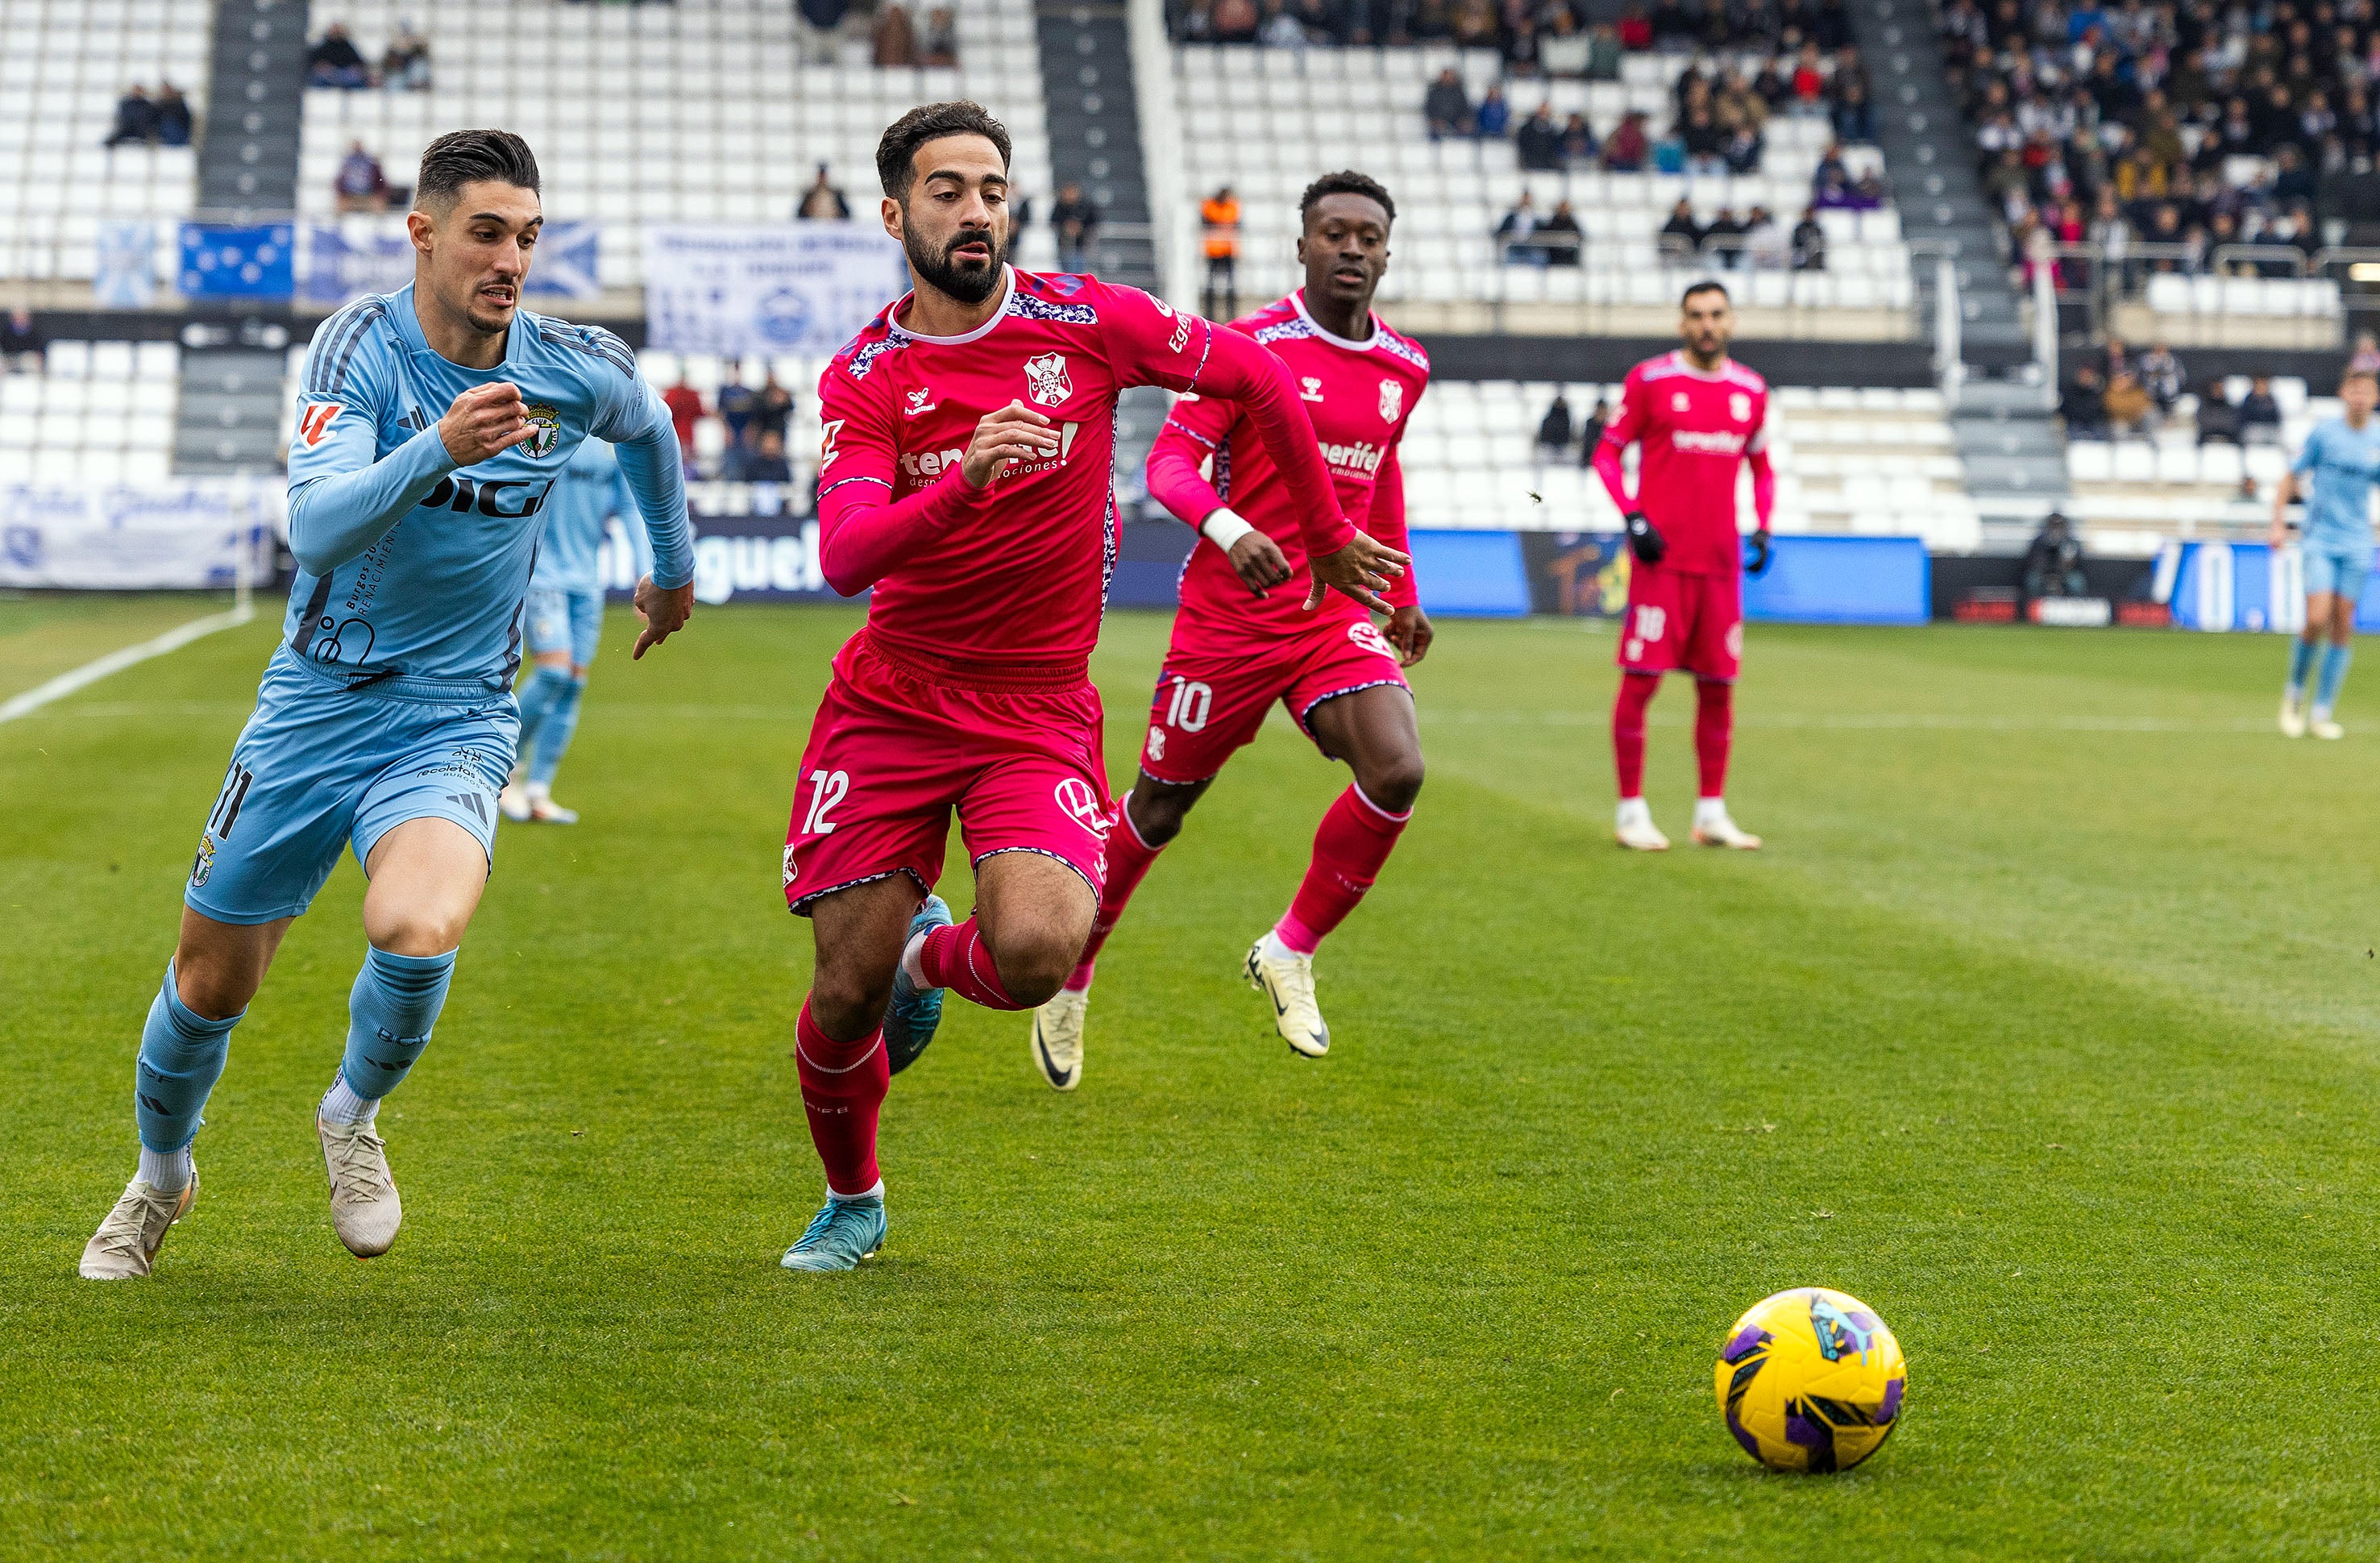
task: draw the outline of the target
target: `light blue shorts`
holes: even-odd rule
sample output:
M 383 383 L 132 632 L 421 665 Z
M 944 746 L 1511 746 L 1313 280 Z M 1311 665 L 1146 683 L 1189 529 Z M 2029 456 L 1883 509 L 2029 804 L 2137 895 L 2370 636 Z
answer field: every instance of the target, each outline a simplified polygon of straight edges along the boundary
M 492 861 L 497 794 L 514 763 L 519 724 L 511 695 L 465 692 L 436 700 L 386 692 L 386 686 L 352 690 L 304 665 L 284 648 L 276 651 L 261 683 L 256 711 L 241 732 L 190 871 L 184 899 L 189 908 L 222 923 L 256 924 L 303 913 L 331 873 L 343 848 L 351 848 L 360 866 L 385 832 L 410 819 L 445 818 L 472 832 Z
M 605 600 L 601 592 L 571 592 L 539 589 L 528 592 L 526 613 L 528 644 L 532 657 L 556 652 L 568 652 L 577 667 L 584 668 L 593 661 L 599 647 Z
M 2327 593 L 2346 596 L 2352 603 L 2361 603 L 2370 568 L 2370 550 L 2345 551 L 2315 550 L 2311 548 L 2301 551 L 2304 590 L 2308 594 Z

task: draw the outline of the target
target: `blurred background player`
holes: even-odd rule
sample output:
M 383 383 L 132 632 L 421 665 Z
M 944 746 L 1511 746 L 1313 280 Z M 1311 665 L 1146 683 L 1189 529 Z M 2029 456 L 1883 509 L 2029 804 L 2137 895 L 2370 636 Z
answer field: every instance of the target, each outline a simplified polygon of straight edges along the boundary
M 1153 446 L 1147 468 L 1150 495 L 1203 535 L 1185 567 L 1171 643 L 1157 685 L 1137 781 L 1122 801 L 1109 845 L 1108 880 L 1083 958 L 1063 988 L 1036 1013 L 1031 1041 L 1034 1064 L 1055 1089 L 1073 1089 L 1080 1077 L 1085 1014 L 1096 956 L 1148 870 L 1232 754 L 1253 739 L 1277 699 L 1328 757 L 1347 761 L 1354 781 L 1324 814 L 1306 874 L 1289 909 L 1247 953 L 1245 974 L 1271 998 L 1276 1031 L 1300 1055 L 1322 1056 L 1330 1039 L 1314 992 L 1312 954 L 1370 888 L 1410 816 L 1425 773 L 1412 695 L 1401 668 L 1421 661 L 1433 636 L 1409 572 L 1384 593 L 1393 606 L 1384 636 L 1359 604 L 1342 600 L 1307 613 L 1299 592 L 1276 590 L 1303 573 L 1302 514 L 1244 409 L 1218 397 L 1184 397 Z M 1407 535 L 1398 445 L 1428 379 L 1427 353 L 1372 314 L 1371 302 L 1387 264 L 1394 203 L 1380 184 L 1356 172 L 1320 177 L 1301 197 L 1303 289 L 1232 326 L 1272 350 L 1297 378 L 1342 508 L 1387 546 L 1404 551 Z
M 368 880 L 361 914 L 369 947 L 351 993 L 346 1055 L 315 1115 L 337 1236 L 360 1259 L 387 1252 L 402 1216 L 374 1115 L 427 1045 L 492 861 L 496 792 L 515 757 L 518 619 L 540 532 L 540 502 L 571 449 L 590 433 L 622 443 L 640 510 L 657 541 L 663 583 L 640 581 L 636 599 L 649 620 L 636 654 L 682 627 L 692 608 L 692 564 L 676 444 L 667 413 L 616 336 L 519 311 L 519 295 L 542 222 L 538 168 L 526 142 L 503 130 L 443 135 L 424 153 L 407 227 L 417 258 L 413 285 L 348 305 L 322 323 L 307 356 L 289 462 L 288 544 L 298 564 L 285 626 L 211 812 L 188 881 L 179 940 L 141 1034 L 135 1079 L 140 1169 L 85 1249 L 79 1272 L 91 1280 L 146 1276 L 169 1227 L 191 1207 L 198 1185 L 190 1146 L 237 1025 L 285 934 L 350 846 Z
M 1113 410 L 1122 390 L 1140 384 L 1228 396 L 1250 408 L 1305 516 L 1314 579 L 1372 604 L 1405 563 L 1339 515 L 1329 473 L 1286 369 L 1255 343 L 1138 292 L 1075 275 L 1028 275 L 1008 266 L 1010 137 L 978 104 L 949 102 L 913 109 L 886 130 L 878 152 L 884 227 L 903 243 L 914 286 L 837 354 L 820 377 L 820 566 L 839 594 L 873 588 L 866 625 L 839 653 L 801 760 L 783 867 L 789 909 L 811 918 L 817 959 L 796 1027 L 798 1079 L 829 1189 L 823 1206 L 781 1262 L 790 1270 L 847 1270 L 878 1250 L 887 1228 L 875 1136 L 891 1073 L 917 1058 L 938 1026 L 944 988 L 991 1009 L 1034 1008 L 1055 993 L 1077 962 L 1098 906 L 1111 823 L 1098 694 L 1087 675 L 1114 549 Z M 934 895 L 954 809 L 975 872 L 978 910 L 959 924 Z
M 2339 385 L 2343 414 L 2315 424 L 2276 492 L 2269 540 L 2276 556 L 2287 542 L 2287 507 L 2301 491 L 2300 475 L 2309 473 L 2301 541 L 2305 604 L 2304 627 L 2293 643 L 2279 719 L 2284 736 L 2337 739 L 2346 736 L 2333 712 L 2351 659 L 2355 616 L 2369 571 L 2375 540 L 2370 509 L 2375 480 L 2380 480 L 2380 428 L 2372 416 L 2380 398 L 2380 381 L 2371 370 L 2350 369 Z M 2320 666 L 2310 711 L 2304 689 L 2319 651 Z
M 1621 846 L 1645 850 L 1668 849 L 1642 795 L 1645 714 L 1664 672 L 1682 668 L 1696 678 L 1695 747 L 1700 782 L 1691 837 L 1696 844 L 1749 849 L 1762 842 L 1733 824 L 1723 798 L 1731 741 L 1732 693 L 1742 653 L 1741 573 L 1747 566 L 1737 518 L 1738 465 L 1749 460 L 1757 530 L 1751 535 L 1749 568 L 1756 576 L 1767 567 L 1775 483 L 1767 449 L 1767 387 L 1762 376 L 1728 358 L 1734 317 L 1724 287 L 1707 280 L 1690 287 L 1682 298 L 1682 349 L 1639 363 L 1625 377 L 1619 407 L 1595 452 L 1594 466 L 1622 515 L 1633 560 L 1617 659 L 1623 672 L 1611 722 L 1619 795 L 1614 834 Z M 1626 492 L 1621 456 L 1632 442 L 1641 449 L 1635 497 Z
M 590 437 L 577 447 L 545 498 L 545 529 L 527 599 L 524 623 L 534 671 L 517 694 L 522 722 L 518 745 L 520 759 L 498 800 L 504 816 L 518 823 L 577 824 L 577 812 L 552 801 L 552 781 L 575 733 L 589 668 L 599 648 L 604 604 L 600 551 L 611 519 L 635 523 L 634 537 L 645 535 L 631 487 L 610 444 Z

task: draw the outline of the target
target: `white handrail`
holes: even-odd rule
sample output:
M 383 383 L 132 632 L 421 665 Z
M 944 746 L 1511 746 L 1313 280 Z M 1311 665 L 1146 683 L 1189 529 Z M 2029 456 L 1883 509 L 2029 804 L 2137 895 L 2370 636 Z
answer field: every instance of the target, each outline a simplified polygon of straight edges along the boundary
M 1128 0 L 1126 12 L 1145 183 L 1154 232 L 1152 247 L 1160 278 L 1160 293 L 1180 310 L 1198 309 L 1198 279 L 1187 193 L 1183 176 L 1184 158 L 1172 47 L 1166 30 L 1162 0 Z

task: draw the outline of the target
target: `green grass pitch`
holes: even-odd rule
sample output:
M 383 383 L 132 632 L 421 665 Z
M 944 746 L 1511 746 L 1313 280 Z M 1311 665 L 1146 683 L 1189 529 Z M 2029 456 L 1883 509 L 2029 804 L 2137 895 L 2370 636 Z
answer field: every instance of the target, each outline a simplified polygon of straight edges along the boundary
M 204 1194 L 148 1284 L 80 1284 L 74 1260 L 133 1163 L 128 1085 L 138 1025 L 169 953 L 182 875 L 275 629 L 271 612 L 0 730 L 0 1556 L 683 1558 L 2327 1557 L 2380 1554 L 2375 1386 L 2374 752 L 2380 683 L 2350 682 L 2347 743 L 2283 743 L 2269 727 L 2284 653 L 2274 639 L 1991 629 L 1754 630 L 1731 796 L 1767 852 L 1623 855 L 1609 843 L 1609 636 L 1579 623 L 1449 623 L 1419 681 L 1431 773 L 1416 821 L 1373 897 L 1318 962 L 1335 1051 L 1310 1064 L 1275 1042 L 1236 962 L 1290 894 L 1339 773 L 1276 721 L 1227 774 L 1152 876 L 1102 964 L 1083 1089 L 1059 1097 L 1029 1073 L 1024 1020 L 953 1007 L 939 1042 L 887 1104 L 888 1248 L 857 1276 L 795 1278 L 774 1264 L 820 1196 L 789 1050 L 808 944 L 779 897 L 779 849 L 805 725 L 850 611 L 720 609 L 639 665 L 614 615 L 561 791 L 587 824 L 511 829 L 432 1048 L 382 1117 L 408 1217 L 393 1255 L 358 1264 L 334 1239 L 309 1112 L 335 1063 L 361 940 L 351 862 L 297 928 L 235 1044 L 199 1147 Z M 1912 1365 L 1904 1426 L 1869 1466 L 1832 1479 L 1767 1475 L 1734 1447 L 1711 1402 L 1711 1362 L 1726 1325 L 1770 1290 L 1815 1282 L 1853 1291 L 1897 1329 Z M 1166 621 L 1113 615 L 1099 661 L 1117 780 L 1126 778 Z M 1651 794 L 1658 821 L 1682 836 L 1693 789 L 1685 688 L 1656 703 Z M 154 632 L 0 604 L 0 647 Z

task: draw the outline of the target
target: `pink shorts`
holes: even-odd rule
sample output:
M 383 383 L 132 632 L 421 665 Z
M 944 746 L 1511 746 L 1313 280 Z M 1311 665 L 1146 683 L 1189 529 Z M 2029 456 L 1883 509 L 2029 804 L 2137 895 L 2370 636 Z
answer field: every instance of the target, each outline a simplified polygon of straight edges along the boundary
M 1636 562 L 1630 571 L 1629 598 L 1616 660 L 1626 671 L 1655 674 L 1683 669 L 1701 678 L 1732 683 L 1739 676 L 1742 641 L 1740 578 L 1735 574 L 1702 575 L 1651 568 Z
M 1104 888 L 1106 836 L 1111 823 L 1102 750 L 1102 713 L 1096 690 L 1078 669 L 1041 678 L 1014 671 L 957 678 L 895 660 L 862 631 L 842 648 L 804 751 L 783 856 L 783 888 L 791 910 L 806 915 L 809 902 L 839 889 L 905 873 L 929 892 L 941 873 L 951 812 L 955 809 L 972 864 L 1002 852 L 1030 851 L 1059 860 L 1081 873 L 1096 896 Z
M 1184 617 L 1177 618 L 1174 637 L 1160 675 L 1140 761 L 1142 770 L 1160 782 L 1184 786 L 1215 776 L 1234 751 L 1255 738 L 1272 702 L 1278 699 L 1311 738 L 1308 717 L 1315 707 L 1334 697 L 1383 684 L 1410 689 L 1394 650 L 1368 618 L 1334 623 L 1293 639 L 1221 638 Z

